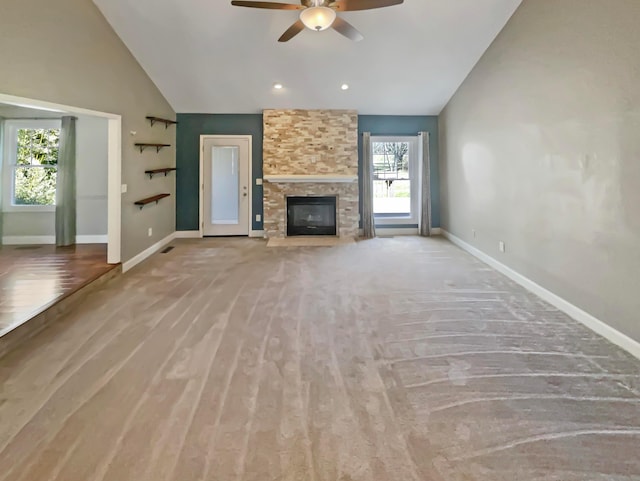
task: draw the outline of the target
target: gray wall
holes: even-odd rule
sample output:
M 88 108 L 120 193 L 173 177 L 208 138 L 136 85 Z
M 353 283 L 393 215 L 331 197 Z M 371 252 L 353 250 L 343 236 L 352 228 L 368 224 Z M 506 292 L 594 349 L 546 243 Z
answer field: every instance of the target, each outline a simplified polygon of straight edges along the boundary
M 82 116 L 77 120 L 77 149 L 76 154 L 77 168 L 77 185 L 76 189 L 77 211 L 77 235 L 100 235 L 107 234 L 107 216 L 108 212 L 107 197 L 107 186 L 108 165 L 107 150 L 108 138 L 107 119 Z
M 445 229 L 631 337 L 640 340 L 640 140 L 640 54 L 640 2 L 636 0 L 525 0 L 444 110 L 439 120 L 442 203 L 442 224 Z M 499 240 L 506 242 L 506 254 L 498 251 Z
M 108 171 L 107 156 L 107 120 L 89 116 L 78 116 L 76 133 L 77 179 L 76 199 L 77 203 L 77 236 L 89 235 L 94 236 L 107 234 L 107 175 Z M 3 236 L 55 236 L 55 214 L 51 212 L 3 212 Z M 14 112 L 12 118 L 20 118 L 20 113 Z
M 134 147 L 134 142 L 160 142 L 175 145 L 175 128 L 157 125 L 152 129 L 144 116 L 151 115 L 173 118 L 176 114 L 109 25 L 91 0 L 2 0 L 0 11 L 0 64 L 12 68 L 4 68 L 0 77 L 0 93 L 45 100 L 72 106 L 119 114 L 123 117 L 122 182 L 128 184 L 128 193 L 122 196 L 122 260 L 126 261 L 175 230 L 175 179 L 173 175 L 150 179 L 143 174 L 146 168 L 175 166 L 175 148 L 165 149 L 159 154 L 148 150 L 142 155 Z M 133 204 L 137 199 L 166 191 L 173 196 L 140 211 Z M 146 236 L 148 227 L 153 227 L 153 237 Z M 138 133 L 135 137 L 130 135 L 131 130 Z

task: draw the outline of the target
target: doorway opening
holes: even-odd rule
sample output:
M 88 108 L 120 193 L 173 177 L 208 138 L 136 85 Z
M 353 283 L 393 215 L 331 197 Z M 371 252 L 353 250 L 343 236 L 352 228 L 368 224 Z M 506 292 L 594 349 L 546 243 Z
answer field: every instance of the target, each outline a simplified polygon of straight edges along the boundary
M 0 308 L 0 337 L 14 330 L 104 275 L 111 274 L 120 262 L 121 202 L 121 116 L 0 94 L 0 273 L 0 290 L 5 293 Z M 56 227 L 56 211 L 62 204 L 64 209 L 66 231 L 62 234 Z M 61 240 L 65 247 L 56 247 L 56 240 Z

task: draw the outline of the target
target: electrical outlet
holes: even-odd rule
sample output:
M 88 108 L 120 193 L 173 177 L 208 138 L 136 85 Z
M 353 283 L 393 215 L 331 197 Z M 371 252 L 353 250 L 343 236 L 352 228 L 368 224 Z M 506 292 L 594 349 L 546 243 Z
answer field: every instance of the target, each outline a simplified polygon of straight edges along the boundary
M 506 251 L 505 247 L 505 243 L 503 241 L 499 241 L 499 248 L 500 252 L 504 253 Z
M 261 178 L 257 178 L 256 181 L 256 185 L 260 186 L 263 185 L 263 179 Z
M 261 222 L 262 218 L 260 214 L 258 214 L 254 217 L 256 217 L 256 222 Z
M 148 229 L 148 235 L 150 238 L 153 234 L 153 231 L 151 227 L 149 228 Z

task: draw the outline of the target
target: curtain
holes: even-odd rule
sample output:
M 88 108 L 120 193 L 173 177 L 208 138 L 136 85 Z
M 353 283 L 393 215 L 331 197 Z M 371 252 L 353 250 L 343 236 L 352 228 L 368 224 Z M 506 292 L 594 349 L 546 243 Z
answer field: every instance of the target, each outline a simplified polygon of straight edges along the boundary
M 362 190 L 363 208 L 363 238 L 375 238 L 375 223 L 373 207 L 373 161 L 371 149 L 371 134 L 368 132 L 364 132 L 362 142 L 362 154 L 363 161 L 362 170 L 363 186 Z
M 75 244 L 76 230 L 76 118 L 66 116 L 62 118 L 60 135 L 56 187 L 56 208 L 55 212 L 56 246 L 67 246 Z
M 420 132 L 419 135 L 420 148 L 422 160 L 421 171 L 421 205 L 420 228 L 420 236 L 427 237 L 431 236 L 431 199 L 430 176 L 431 176 L 429 140 L 429 132 Z

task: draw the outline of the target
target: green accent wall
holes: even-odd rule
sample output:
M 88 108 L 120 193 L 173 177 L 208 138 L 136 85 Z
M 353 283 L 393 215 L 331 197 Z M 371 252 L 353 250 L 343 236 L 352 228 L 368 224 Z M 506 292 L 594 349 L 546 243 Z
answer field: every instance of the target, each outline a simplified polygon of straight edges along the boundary
M 176 230 L 198 230 L 199 216 L 199 185 L 200 135 L 252 135 L 252 189 L 253 209 L 252 230 L 263 230 L 262 222 L 255 222 L 255 215 L 263 215 L 263 195 L 262 186 L 257 186 L 255 180 L 262 177 L 262 163 L 263 125 L 262 114 L 178 114 L 177 137 L 176 144 L 177 148 L 176 205 Z
M 262 167 L 263 119 L 262 114 L 178 114 L 177 137 L 176 218 L 176 229 L 180 231 L 198 230 L 199 216 L 199 184 L 200 135 L 252 135 L 252 176 L 253 213 L 252 226 L 253 230 L 263 230 L 262 222 L 255 222 L 255 215 L 263 215 L 263 193 L 262 186 L 257 186 L 255 180 L 262 177 Z M 436 116 L 396 116 L 366 115 L 359 117 L 359 133 L 367 131 L 374 135 L 415 135 L 421 131 L 430 132 L 432 215 L 432 227 L 440 227 L 440 203 L 438 157 L 438 122 Z M 362 158 L 359 154 L 359 167 L 361 172 Z M 359 152 L 362 152 L 360 134 L 359 139 Z M 403 225 L 390 227 L 416 227 Z M 360 178 L 360 188 L 362 188 L 362 178 Z

